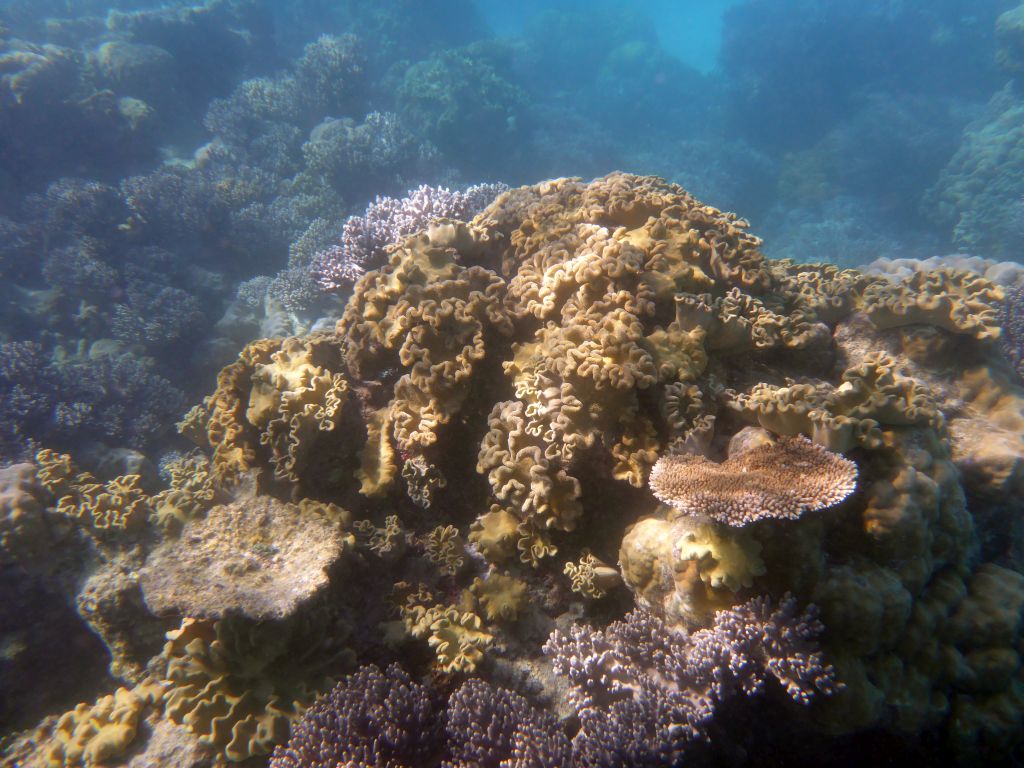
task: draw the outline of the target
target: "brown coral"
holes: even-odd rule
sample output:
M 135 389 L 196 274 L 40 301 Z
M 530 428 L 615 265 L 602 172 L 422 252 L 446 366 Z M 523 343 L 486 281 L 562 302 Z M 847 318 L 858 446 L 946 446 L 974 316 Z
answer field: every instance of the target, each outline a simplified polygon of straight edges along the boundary
M 737 454 L 716 465 L 702 456 L 672 455 L 660 458 L 650 476 L 650 488 L 658 499 L 689 515 L 703 516 L 737 527 L 765 518 L 796 519 L 804 513 L 834 506 L 852 494 L 856 488 L 857 470 L 856 464 L 801 437 L 787 438 Z
M 186 524 L 179 538 L 165 542 L 151 554 L 139 575 L 148 607 L 158 615 L 175 613 L 197 618 L 220 618 L 230 613 L 257 619 L 280 619 L 292 615 L 302 604 L 307 603 L 328 585 L 330 572 L 354 546 L 354 538 L 342 528 L 349 514 L 336 506 L 308 502 L 303 505 L 284 503 L 267 496 L 249 496 L 214 508 L 203 518 Z

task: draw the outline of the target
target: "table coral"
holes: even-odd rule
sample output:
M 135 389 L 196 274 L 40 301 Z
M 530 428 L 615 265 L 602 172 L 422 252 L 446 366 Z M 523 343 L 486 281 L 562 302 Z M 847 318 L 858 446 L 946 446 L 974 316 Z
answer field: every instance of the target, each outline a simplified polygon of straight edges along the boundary
M 335 506 L 307 501 L 302 505 L 281 502 L 269 496 L 243 496 L 232 503 L 213 507 L 203 519 L 185 524 L 179 537 L 166 541 L 151 553 L 139 576 L 148 607 L 157 615 L 179 614 L 197 618 L 221 618 L 230 613 L 259 620 L 288 618 L 328 587 L 331 569 L 336 568 L 355 545 L 354 537 L 344 529 L 349 513 Z
M 718 465 L 701 456 L 673 455 L 662 457 L 651 471 L 650 484 L 652 492 L 662 501 L 689 515 L 707 517 L 728 525 L 741 527 L 757 520 L 769 518 L 794 519 L 806 512 L 824 509 L 836 505 L 852 494 L 856 487 L 857 470 L 856 464 L 815 444 L 803 437 L 785 438 L 733 455 Z

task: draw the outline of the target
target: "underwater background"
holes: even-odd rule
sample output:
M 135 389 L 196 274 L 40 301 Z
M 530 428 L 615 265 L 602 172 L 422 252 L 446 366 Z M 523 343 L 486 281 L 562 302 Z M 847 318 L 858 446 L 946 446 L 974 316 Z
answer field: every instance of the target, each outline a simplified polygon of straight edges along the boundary
M 1024 74 L 1024 7 L 1011 0 L 518 0 L 204 0 L 0 0 L 0 766 L 269 766 L 273 768 L 753 765 L 1024 764 Z

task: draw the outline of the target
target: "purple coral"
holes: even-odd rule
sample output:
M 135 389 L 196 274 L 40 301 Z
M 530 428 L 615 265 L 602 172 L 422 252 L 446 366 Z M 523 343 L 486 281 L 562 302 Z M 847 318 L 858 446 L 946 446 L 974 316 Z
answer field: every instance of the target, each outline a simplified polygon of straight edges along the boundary
M 385 246 L 425 227 L 432 220 L 445 217 L 467 219 L 475 215 L 508 187 L 502 184 L 479 184 L 462 191 L 452 191 L 447 188 L 422 185 L 401 199 L 378 196 L 362 216 L 351 216 L 345 222 L 340 243 L 316 254 L 312 260 L 311 269 L 324 291 L 334 291 L 357 280 L 365 271 L 378 267 L 383 260 Z
M 495 689 L 480 679 L 470 679 L 450 697 L 447 719 L 448 757 L 442 765 L 446 768 L 570 768 L 572 753 L 571 744 L 553 715 L 531 706 L 525 698 L 505 689 Z
M 396 663 L 383 672 L 373 665 L 361 668 L 312 705 L 294 727 L 288 745 L 275 749 L 269 768 L 336 768 L 343 765 L 370 768 L 398 768 L 441 764 L 445 768 L 569 768 L 573 751 L 555 716 L 531 706 L 523 697 L 474 678 L 466 682 L 448 699 L 447 710 L 434 689 L 414 682 Z
M 839 689 L 832 666 L 825 664 L 814 640 L 822 630 L 813 606 L 799 613 L 795 598 L 787 594 L 775 608 L 767 597 L 756 598 L 735 608 L 718 612 L 712 627 L 691 634 L 667 627 L 661 619 L 637 609 L 603 631 L 576 625 L 566 635 L 556 630 L 544 646 L 556 673 L 567 677 L 572 687 L 569 700 L 580 710 L 581 728 L 573 743 L 578 765 L 642 765 L 675 760 L 695 738 L 704 738 L 717 703 L 737 690 L 751 696 L 762 691 L 768 678 L 776 679 L 795 702 L 806 703 L 818 692 L 830 694 Z
M 442 726 L 439 703 L 430 689 L 415 682 L 395 663 L 384 672 L 373 666 L 365 666 L 347 677 L 327 694 L 316 701 L 293 727 L 287 746 L 275 748 L 269 768 L 334 768 L 345 765 L 387 768 L 429 764 L 439 751 L 442 743 Z
M 1024 284 L 1006 289 L 1002 312 L 1001 322 L 1003 333 L 1002 338 L 1003 348 L 1007 356 L 1020 376 L 1024 379 Z

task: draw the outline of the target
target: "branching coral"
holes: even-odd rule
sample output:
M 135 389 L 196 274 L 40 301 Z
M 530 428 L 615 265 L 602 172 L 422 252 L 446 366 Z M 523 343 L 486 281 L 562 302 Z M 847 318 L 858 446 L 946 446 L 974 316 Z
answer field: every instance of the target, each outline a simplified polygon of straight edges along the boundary
M 582 723 L 573 745 L 586 764 L 640 765 L 645 757 L 677 760 L 690 741 L 703 735 L 718 703 L 734 693 L 761 694 L 769 680 L 775 680 L 795 702 L 807 703 L 818 693 L 830 695 L 840 688 L 833 669 L 825 663 L 815 641 L 822 628 L 812 608 L 800 613 L 795 598 L 787 596 L 776 607 L 762 597 L 716 615 L 713 627 L 689 634 L 666 627 L 660 620 L 638 609 L 601 632 L 577 624 L 566 634 L 556 630 L 543 647 L 558 674 L 569 678 L 571 702 L 580 710 Z M 628 734 L 639 725 L 647 736 L 639 742 Z

